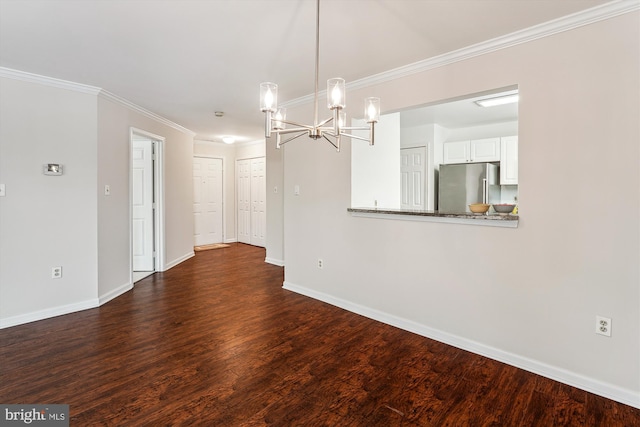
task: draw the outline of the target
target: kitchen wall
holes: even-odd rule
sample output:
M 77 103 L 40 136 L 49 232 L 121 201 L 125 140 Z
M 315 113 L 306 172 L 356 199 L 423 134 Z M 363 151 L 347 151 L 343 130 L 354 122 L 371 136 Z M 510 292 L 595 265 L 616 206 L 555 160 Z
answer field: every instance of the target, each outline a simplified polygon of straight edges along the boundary
M 520 217 L 518 229 L 352 217 L 346 211 L 350 204 L 350 150 L 347 145 L 338 156 L 328 144 L 288 144 L 283 150 L 283 160 L 267 149 L 269 175 L 282 165 L 279 176 L 270 176 L 271 180 L 283 179 L 285 287 L 392 324 L 474 351 L 573 385 L 640 407 L 640 232 L 639 115 L 640 38 L 637 11 L 433 69 L 349 92 L 349 99 L 381 96 L 383 109 L 389 111 L 512 85 L 520 89 L 519 126 L 519 195 Z M 609 338 L 594 333 L 596 314 L 613 318 L 613 335 Z M 312 116 L 312 105 L 288 109 L 289 118 L 303 121 Z M 293 196 L 293 185 L 300 185 L 300 196 Z M 324 269 L 316 269 L 318 257 L 324 260 Z M 278 201 L 270 192 L 269 203 Z
M 477 139 L 507 136 L 518 135 L 518 121 L 512 121 L 508 122 L 498 123 L 460 128 L 454 128 L 448 129 L 447 141 L 457 141 L 471 139 Z
M 373 207 L 399 209 L 401 200 L 400 147 L 400 112 L 382 115 L 375 131 L 374 146 L 370 146 L 367 142 L 351 146 L 352 161 L 351 166 L 351 207 Z M 367 124 L 359 120 L 354 126 L 362 127 Z M 368 137 L 367 132 L 361 132 L 363 137 Z

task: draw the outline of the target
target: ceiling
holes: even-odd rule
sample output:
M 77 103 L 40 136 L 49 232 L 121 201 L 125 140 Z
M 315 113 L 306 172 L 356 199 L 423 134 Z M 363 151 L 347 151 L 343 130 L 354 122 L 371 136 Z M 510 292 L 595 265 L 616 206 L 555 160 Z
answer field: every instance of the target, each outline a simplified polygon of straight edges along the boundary
M 517 89 L 488 91 L 481 94 L 470 94 L 460 99 L 444 100 L 435 104 L 416 106 L 400 111 L 401 127 L 406 128 L 433 124 L 437 124 L 446 128 L 453 129 L 507 122 L 513 122 L 518 120 L 518 103 L 512 103 L 488 107 L 483 107 L 477 104 L 476 101 L 501 97 L 518 93 Z
M 195 132 L 198 139 L 218 141 L 225 135 L 235 136 L 238 142 L 264 139 L 264 118 L 259 109 L 259 83 L 265 81 L 278 82 L 280 103 L 314 93 L 315 1 L 308 0 L 0 0 L 0 66 L 98 87 L 140 106 Z M 469 46 L 605 3 L 600 0 L 322 0 L 320 16 L 320 90 L 329 77 L 343 77 L 349 82 Z M 224 117 L 215 118 L 214 111 L 224 111 Z

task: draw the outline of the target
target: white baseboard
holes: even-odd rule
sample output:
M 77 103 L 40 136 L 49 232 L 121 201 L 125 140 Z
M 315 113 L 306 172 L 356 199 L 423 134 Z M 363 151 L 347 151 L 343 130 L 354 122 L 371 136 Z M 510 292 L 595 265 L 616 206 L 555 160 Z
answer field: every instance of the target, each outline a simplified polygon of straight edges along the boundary
M 284 267 L 284 260 L 274 259 L 275 258 L 266 257 L 265 260 L 266 263 L 272 264 L 277 266 Z
M 195 256 L 195 253 L 196 252 L 192 251 L 168 263 L 166 263 L 162 271 L 166 271 L 183 262 L 189 259 L 190 258 Z
M 324 302 L 358 314 L 443 343 L 487 357 L 540 375 L 551 379 L 636 408 L 640 408 L 640 392 L 635 391 L 604 382 L 532 359 L 508 352 L 433 328 L 377 310 L 367 307 L 285 281 L 283 284 L 283 288 Z
M 37 321 L 85 310 L 97 307 L 100 305 L 98 298 L 70 304 L 48 308 L 47 309 L 6 318 L 4 319 L 0 319 L 0 329 L 8 328 L 10 327 Z
M 99 306 L 100 306 L 125 293 L 133 288 L 133 283 L 127 283 L 123 285 L 100 296 L 99 297 Z
M 237 243 L 237 238 L 227 238 L 229 239 L 224 239 L 224 243 Z

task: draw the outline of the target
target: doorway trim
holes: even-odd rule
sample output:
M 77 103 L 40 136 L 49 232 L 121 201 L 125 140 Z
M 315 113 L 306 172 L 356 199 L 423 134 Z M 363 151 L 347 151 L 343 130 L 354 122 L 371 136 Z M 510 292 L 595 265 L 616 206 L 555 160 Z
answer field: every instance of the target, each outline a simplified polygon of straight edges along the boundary
M 132 176 L 133 164 L 132 154 L 133 150 L 133 141 L 135 136 L 143 137 L 152 140 L 154 150 L 153 165 L 154 198 L 155 206 L 153 217 L 154 217 L 154 250 L 155 254 L 154 263 L 154 272 L 160 272 L 164 271 L 164 257 L 165 247 L 164 224 L 164 151 L 165 137 L 160 136 L 144 130 L 133 127 L 130 127 L 129 146 L 129 251 L 129 266 L 130 282 L 133 286 L 133 193 L 133 178 Z

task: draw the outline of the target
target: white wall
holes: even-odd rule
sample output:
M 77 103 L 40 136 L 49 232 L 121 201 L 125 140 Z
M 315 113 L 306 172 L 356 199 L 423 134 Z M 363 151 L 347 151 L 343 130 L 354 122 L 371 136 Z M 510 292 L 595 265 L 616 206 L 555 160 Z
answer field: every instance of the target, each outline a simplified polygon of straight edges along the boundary
M 236 147 L 236 159 L 246 159 L 257 158 L 266 156 L 266 149 L 265 144 L 262 140 L 258 142 L 254 142 L 238 144 Z
M 350 151 L 347 146 L 338 157 L 329 146 L 289 143 L 284 150 L 284 185 L 288 190 L 295 182 L 303 188 L 300 197 L 284 192 L 284 242 L 286 287 L 531 370 L 636 406 L 640 406 L 640 238 L 639 143 L 639 14 L 635 12 L 349 93 L 351 99 L 379 95 L 384 109 L 389 111 L 517 84 L 520 90 L 519 125 L 519 191 L 520 221 L 517 229 L 351 217 L 346 211 L 350 203 Z M 594 334 L 596 314 L 613 318 L 613 332 L 610 338 Z M 311 105 L 288 110 L 291 116 L 312 116 Z M 324 269 L 317 270 L 316 259 L 324 258 Z
M 0 327 L 32 320 L 33 312 L 46 317 L 94 305 L 97 300 L 97 252 L 96 141 L 97 103 L 95 95 L 0 77 L 0 183 L 6 184 L 6 197 L 0 197 Z M 42 168 L 45 163 L 61 163 L 64 168 L 63 176 L 44 176 Z M 51 268 L 62 265 L 62 278 L 51 280 Z
M 283 161 L 285 148 L 275 149 L 275 138 L 271 138 L 266 143 L 266 195 L 267 201 L 266 224 L 266 261 L 273 264 L 283 266 L 284 264 L 284 236 L 283 232 L 284 222 L 284 194 L 286 190 L 284 186 L 284 177 L 283 173 L 284 167 Z
M 373 207 L 399 209 L 401 200 L 400 147 L 401 132 L 400 125 L 400 112 L 382 115 L 376 128 L 374 147 L 363 141 L 358 141 L 351 145 L 351 169 L 353 173 L 351 177 L 351 205 L 355 207 Z M 366 125 L 363 120 L 355 121 L 354 126 L 360 127 Z
M 165 137 L 164 194 L 167 201 L 164 212 L 165 258 L 161 263 L 167 268 L 193 255 L 192 173 L 193 135 L 185 129 L 168 124 L 108 96 L 98 95 L 100 89 L 66 83 L 61 85 L 54 79 L 29 75 L 28 82 L 0 76 L 0 183 L 6 184 L 7 196 L 0 198 L 0 327 L 15 325 L 97 306 L 131 288 L 130 276 L 131 270 L 129 230 L 129 134 L 131 126 Z M 65 175 L 54 177 L 41 174 L 44 163 L 62 163 Z M 51 269 L 62 265 L 62 279 L 51 279 Z M 104 184 L 111 185 L 111 196 L 104 196 Z
M 98 202 L 99 264 L 99 293 L 102 298 L 116 295 L 130 284 L 130 247 L 129 232 L 130 212 L 129 208 L 130 168 L 130 131 L 132 127 L 164 138 L 163 154 L 164 164 L 164 236 L 165 252 L 161 264 L 164 270 L 188 258 L 193 255 L 193 180 L 192 175 L 193 135 L 162 123 L 107 97 L 100 95 L 98 99 L 98 183 L 97 188 Z M 103 190 L 108 183 L 111 189 L 111 196 L 105 196 Z
M 517 135 L 518 133 L 518 121 L 513 121 L 511 122 L 507 122 L 461 128 L 453 129 L 449 129 L 449 133 L 446 141 L 457 141 L 471 139 L 476 139 Z

